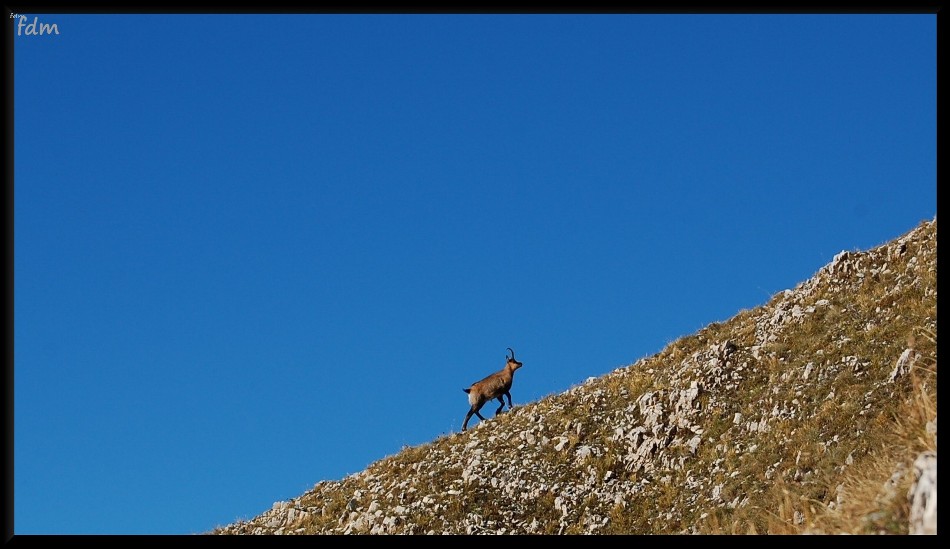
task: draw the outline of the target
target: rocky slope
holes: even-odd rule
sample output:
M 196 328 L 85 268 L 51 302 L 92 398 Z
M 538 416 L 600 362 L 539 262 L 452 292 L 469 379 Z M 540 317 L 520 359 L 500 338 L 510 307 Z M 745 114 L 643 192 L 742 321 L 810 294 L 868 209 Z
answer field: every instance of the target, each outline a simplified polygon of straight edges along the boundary
M 323 481 L 295 499 L 276 503 L 259 517 L 214 529 L 213 534 L 373 534 L 822 533 L 936 533 L 936 223 L 933 219 L 889 243 L 864 252 L 842 252 L 806 282 L 776 295 L 767 303 L 672 343 L 662 352 L 484 422 L 466 432 L 451 434 L 383 459 L 340 481 Z

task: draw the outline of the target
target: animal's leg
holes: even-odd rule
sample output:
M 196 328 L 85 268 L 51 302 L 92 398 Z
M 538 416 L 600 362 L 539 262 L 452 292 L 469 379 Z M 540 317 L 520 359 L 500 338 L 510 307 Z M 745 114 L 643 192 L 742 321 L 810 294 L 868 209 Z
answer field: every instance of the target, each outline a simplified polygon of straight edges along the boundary
M 505 402 L 503 396 L 501 396 L 497 397 L 497 399 L 500 403 L 501 404 L 499 407 L 496 411 L 495 415 L 498 415 L 503 410 Z
M 464 432 L 467 428 L 467 425 L 472 415 L 476 415 L 482 420 L 486 419 L 478 412 L 484 403 L 481 404 L 475 405 L 472 406 L 466 415 L 463 425 L 462 429 Z

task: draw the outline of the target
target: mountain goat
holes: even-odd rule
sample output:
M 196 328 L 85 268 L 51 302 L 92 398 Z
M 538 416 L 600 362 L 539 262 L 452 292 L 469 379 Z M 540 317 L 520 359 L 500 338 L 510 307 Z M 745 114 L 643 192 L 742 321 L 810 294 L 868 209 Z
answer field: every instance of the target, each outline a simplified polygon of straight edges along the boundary
M 506 349 L 511 353 L 504 368 L 473 384 L 468 388 L 462 390 L 468 394 L 468 400 L 471 406 L 463 422 L 462 431 L 467 430 L 467 425 L 472 415 L 477 415 L 479 419 L 484 421 L 485 419 L 479 412 L 483 405 L 489 401 L 497 398 L 501 404 L 494 415 L 499 415 L 504 407 L 505 402 L 503 397 L 507 396 L 509 410 L 512 406 L 510 391 L 515 370 L 521 367 L 522 363 L 516 360 L 514 351 L 510 347 Z

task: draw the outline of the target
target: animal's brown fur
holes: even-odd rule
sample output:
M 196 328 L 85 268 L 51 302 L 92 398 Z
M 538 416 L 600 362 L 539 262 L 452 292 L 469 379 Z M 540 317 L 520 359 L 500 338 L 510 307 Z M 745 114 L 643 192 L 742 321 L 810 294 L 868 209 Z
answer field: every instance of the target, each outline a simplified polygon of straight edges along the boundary
M 476 415 L 482 420 L 486 420 L 479 412 L 483 405 L 490 400 L 497 399 L 501 404 L 497 410 L 495 415 L 499 414 L 504 407 L 505 402 L 503 397 L 507 396 L 509 409 L 512 408 L 510 389 L 512 385 L 514 372 L 524 364 L 517 361 L 513 350 L 508 348 L 511 353 L 504 368 L 471 385 L 471 387 L 462 390 L 469 394 L 468 399 L 471 407 L 467 414 L 463 423 L 462 430 L 465 431 L 472 415 Z

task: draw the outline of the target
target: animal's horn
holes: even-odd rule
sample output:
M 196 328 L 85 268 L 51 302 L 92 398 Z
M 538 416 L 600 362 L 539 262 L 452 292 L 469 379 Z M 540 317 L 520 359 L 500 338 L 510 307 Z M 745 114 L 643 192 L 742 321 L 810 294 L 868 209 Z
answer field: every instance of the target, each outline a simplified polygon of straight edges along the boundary
M 511 359 L 514 360 L 515 358 L 515 354 L 513 350 L 510 347 L 506 349 L 511 352 Z

